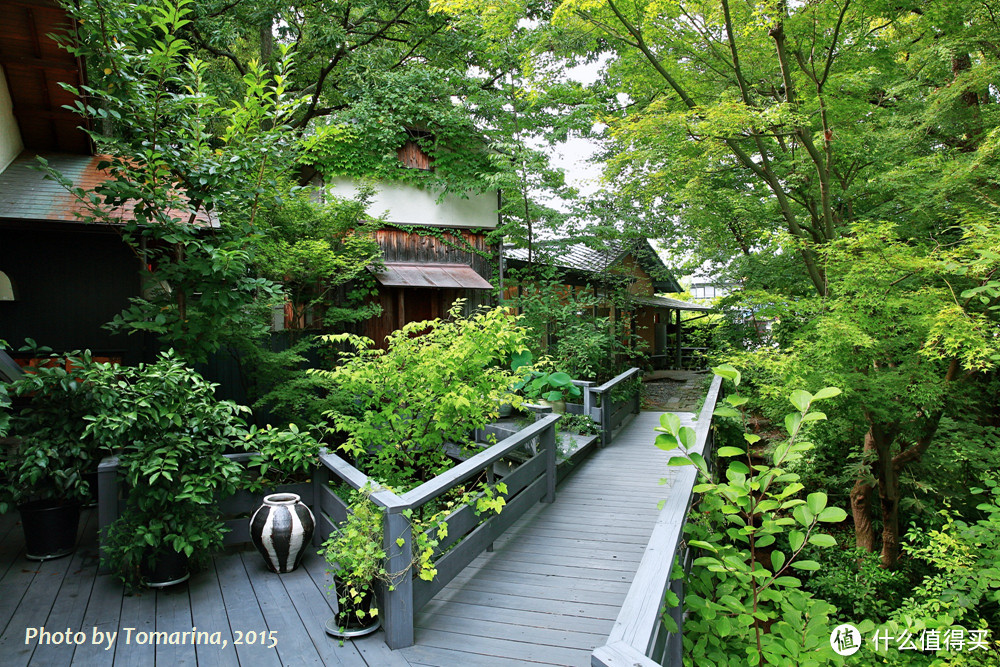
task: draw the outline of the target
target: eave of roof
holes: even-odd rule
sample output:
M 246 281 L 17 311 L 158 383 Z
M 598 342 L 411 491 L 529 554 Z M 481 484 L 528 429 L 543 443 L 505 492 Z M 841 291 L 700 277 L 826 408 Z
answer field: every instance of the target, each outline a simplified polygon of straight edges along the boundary
M 38 170 L 37 155 L 26 151 L 16 158 L 0 175 L 0 220 L 81 222 L 81 216 L 87 213 L 87 206 L 55 181 L 45 177 L 44 172 Z M 48 164 L 68 179 L 74 186 L 89 191 L 110 179 L 109 172 L 97 168 L 100 162 L 110 160 L 107 156 L 98 156 L 66 154 L 45 154 Z M 135 219 L 133 207 L 127 204 L 110 210 L 110 217 L 118 223 L 125 223 Z M 200 211 L 194 218 L 194 224 L 205 227 L 219 227 L 218 219 L 209 214 Z M 167 211 L 171 217 L 186 220 L 191 217 L 190 211 L 178 209 Z
M 698 311 L 712 311 L 713 307 L 705 305 L 692 303 L 667 297 L 655 296 L 639 296 L 633 298 L 636 303 L 644 306 L 666 308 L 677 310 Z

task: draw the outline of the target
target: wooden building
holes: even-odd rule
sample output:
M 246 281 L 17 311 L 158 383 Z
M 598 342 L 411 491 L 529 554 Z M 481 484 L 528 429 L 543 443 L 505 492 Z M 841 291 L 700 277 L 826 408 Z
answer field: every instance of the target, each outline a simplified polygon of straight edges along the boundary
M 141 260 L 121 238 L 119 225 L 81 222 L 82 205 L 63 186 L 38 171 L 39 155 L 76 186 L 91 190 L 109 177 L 98 165 L 107 157 L 94 154 L 90 136 L 82 129 L 87 120 L 62 107 L 78 100 L 58 84 L 85 84 L 82 62 L 59 47 L 48 35 L 61 32 L 69 22 L 64 10 L 53 0 L 0 0 L 0 117 L 0 338 L 16 351 L 27 337 L 58 352 L 89 348 L 96 357 L 132 364 L 143 360 L 155 347 L 140 336 L 113 334 L 102 326 L 127 306 L 130 298 L 141 295 Z M 113 212 L 118 220 L 127 220 L 132 212 L 126 207 Z M 202 215 L 201 224 L 213 224 Z
M 595 315 L 618 320 L 627 319 L 632 331 L 645 342 L 654 366 L 680 368 L 684 362 L 682 311 L 710 311 L 711 307 L 657 295 L 663 292 L 670 293 L 682 291 L 678 282 L 646 239 L 633 241 L 614 240 L 606 241 L 591 240 L 587 243 L 543 242 L 531 253 L 525 247 L 504 250 L 505 267 L 521 269 L 534 265 L 556 266 L 567 290 L 588 290 L 605 302 L 596 309 Z M 608 296 L 618 288 L 628 290 L 630 306 L 627 310 L 616 306 Z M 505 298 L 513 298 L 514 292 L 505 288 Z
M 84 120 L 61 106 L 76 102 L 74 96 L 59 86 L 60 82 L 78 86 L 84 81 L 80 63 L 45 35 L 63 30 L 68 18 L 55 2 L 14 2 L 2 1 L 3 27 L 0 31 L 0 281 L 8 288 L 0 293 L 0 338 L 16 350 L 29 337 L 58 351 L 90 347 L 96 355 L 123 360 L 137 360 L 140 341 L 112 335 L 101 327 L 126 305 L 129 297 L 139 295 L 138 261 L 111 228 L 80 224 L 75 206 L 67 191 L 35 169 L 40 154 L 77 184 L 84 185 L 98 176 L 89 136 L 80 127 Z
M 387 222 L 374 234 L 382 250 L 383 269 L 373 273 L 378 285 L 376 298 L 381 308 L 381 315 L 364 322 L 360 332 L 380 345 L 385 345 L 385 336 L 411 322 L 433 319 L 445 316 L 458 298 L 465 299 L 464 312 L 469 313 L 481 306 L 493 305 L 494 299 L 494 267 L 499 265 L 499 247 L 488 242 L 488 235 L 499 223 L 498 192 L 470 193 L 465 197 L 445 195 L 403 181 L 383 181 L 378 183 L 368 213 Z M 345 177 L 335 177 L 324 182 L 317 174 L 309 181 L 331 195 L 346 198 L 354 198 L 360 190 L 360 183 Z M 398 152 L 399 159 L 407 168 L 433 170 L 432 162 L 414 141 L 408 141 Z

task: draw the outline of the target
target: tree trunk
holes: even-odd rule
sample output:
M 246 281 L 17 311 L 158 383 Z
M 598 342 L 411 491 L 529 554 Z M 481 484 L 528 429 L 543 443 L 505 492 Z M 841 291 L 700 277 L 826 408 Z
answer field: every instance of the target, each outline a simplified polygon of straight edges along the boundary
M 881 561 L 881 566 L 886 569 L 894 567 L 897 561 L 899 552 L 899 479 L 898 472 L 888 456 L 890 452 L 886 451 L 886 461 L 882 468 L 883 473 L 880 482 L 880 497 L 883 523 Z
M 874 529 L 870 514 L 870 499 L 873 486 L 866 472 L 861 470 L 850 494 L 851 508 L 855 530 L 856 546 L 868 552 L 873 552 L 876 546 Z M 864 438 L 864 450 L 866 457 L 875 451 L 873 431 L 870 427 Z

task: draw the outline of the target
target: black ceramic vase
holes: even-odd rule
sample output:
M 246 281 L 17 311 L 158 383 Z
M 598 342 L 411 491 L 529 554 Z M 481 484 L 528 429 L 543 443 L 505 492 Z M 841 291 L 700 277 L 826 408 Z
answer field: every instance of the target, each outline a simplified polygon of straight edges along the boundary
M 278 573 L 287 573 L 297 568 L 311 540 L 314 529 L 314 517 L 309 509 L 300 499 L 298 495 L 290 493 L 278 493 L 265 496 L 262 507 L 259 507 L 250 520 L 250 538 L 263 557 L 269 569 Z

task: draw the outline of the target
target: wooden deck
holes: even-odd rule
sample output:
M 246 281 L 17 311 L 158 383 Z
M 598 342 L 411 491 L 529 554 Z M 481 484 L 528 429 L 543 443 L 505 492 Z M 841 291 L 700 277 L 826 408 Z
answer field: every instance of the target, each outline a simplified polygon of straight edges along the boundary
M 381 633 L 341 645 L 324 634 L 323 623 L 333 614 L 335 603 L 326 591 L 327 581 L 323 560 L 310 553 L 299 571 L 279 576 L 268 573 L 256 551 L 232 550 L 216 558 L 208 569 L 174 589 L 128 596 L 113 576 L 97 574 L 95 511 L 87 511 L 81 524 L 81 545 L 73 556 L 42 563 L 26 561 L 16 513 L 0 516 L 0 665 L 76 666 L 81 665 L 333 665 L 383 667 L 422 665 L 462 667 L 544 664 L 589 666 L 591 651 L 606 641 L 657 517 L 657 503 L 670 489 L 657 482 L 671 474 L 665 454 L 651 445 L 660 413 L 641 412 L 606 449 L 598 450 L 559 486 L 556 503 L 537 506 L 430 602 L 418 616 L 415 646 L 391 652 L 383 643 Z M 140 644 L 141 633 L 190 632 L 194 626 L 200 632 L 218 633 L 225 646 Z M 81 645 L 25 643 L 27 628 L 43 628 L 48 632 L 83 632 L 87 636 Z M 273 632 L 277 646 L 234 645 L 237 634 Z M 92 643 L 95 632 L 119 632 L 110 650 Z M 130 643 L 124 636 L 133 627 Z M 688 424 L 691 414 L 681 413 Z

